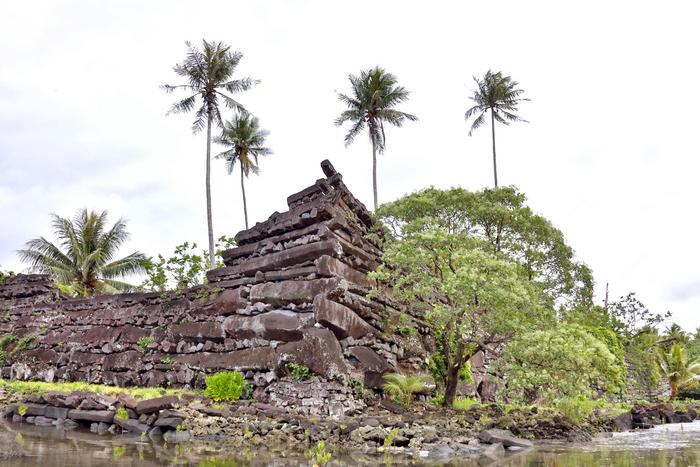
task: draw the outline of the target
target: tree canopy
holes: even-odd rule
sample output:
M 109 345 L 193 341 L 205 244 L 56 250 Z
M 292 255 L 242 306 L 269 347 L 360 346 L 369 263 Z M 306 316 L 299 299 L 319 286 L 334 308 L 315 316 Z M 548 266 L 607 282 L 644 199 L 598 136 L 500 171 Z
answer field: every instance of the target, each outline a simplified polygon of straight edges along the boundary
M 120 259 L 115 259 L 120 246 L 129 238 L 125 221 L 120 219 L 110 228 L 107 223 L 107 210 L 100 213 L 83 209 L 78 212 L 73 220 L 52 214 L 52 225 L 59 244 L 55 244 L 43 237 L 32 239 L 26 243 L 26 248 L 18 251 L 21 260 L 28 263 L 31 271 L 49 274 L 61 285 L 72 287 L 78 295 L 89 296 L 99 293 L 112 293 L 116 291 L 131 291 L 135 287 L 121 280 L 133 274 L 143 272 L 146 257 L 138 251 Z

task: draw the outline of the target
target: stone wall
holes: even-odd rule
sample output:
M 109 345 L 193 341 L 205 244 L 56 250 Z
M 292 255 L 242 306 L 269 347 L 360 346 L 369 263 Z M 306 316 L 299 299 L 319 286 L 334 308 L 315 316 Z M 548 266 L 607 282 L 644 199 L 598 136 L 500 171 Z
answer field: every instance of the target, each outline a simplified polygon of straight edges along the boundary
M 421 318 L 401 310 L 386 293 L 367 298 L 372 285 L 366 274 L 380 262 L 381 249 L 372 239 L 373 219 L 369 212 L 346 188 L 341 177 L 326 160 L 322 165 L 326 177 L 287 199 L 289 211 L 272 214 L 269 219 L 235 235 L 237 247 L 223 252 L 225 266 L 208 272 L 208 286 L 191 289 L 179 294 L 138 293 L 102 296 L 84 300 L 62 298 L 46 275 L 19 275 L 0 284 L 0 335 L 29 336 L 19 348 L 16 342 L 6 347 L 0 374 L 5 378 L 81 381 L 121 385 L 202 387 L 204 376 L 221 370 L 239 369 L 260 392 L 285 374 L 287 361 L 304 364 L 323 379 L 343 381 L 353 378 L 375 388 L 386 371 L 414 372 L 424 363 L 430 344 L 429 331 Z M 401 327 L 418 331 L 404 335 L 396 330 Z

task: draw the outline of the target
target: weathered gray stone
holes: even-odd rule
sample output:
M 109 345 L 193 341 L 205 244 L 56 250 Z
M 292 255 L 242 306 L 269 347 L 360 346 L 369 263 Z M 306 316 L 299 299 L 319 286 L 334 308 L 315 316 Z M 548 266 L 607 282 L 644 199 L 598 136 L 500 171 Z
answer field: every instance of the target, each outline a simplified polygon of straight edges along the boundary
M 172 395 L 171 396 L 167 396 L 139 401 L 136 407 L 136 412 L 140 414 L 156 412 L 165 409 L 170 409 L 176 407 L 179 403 L 179 397 Z
M 175 429 L 183 422 L 183 418 L 175 417 L 159 417 L 155 422 L 155 426 L 160 427 L 167 427 Z
M 499 443 L 506 447 L 514 446 L 518 447 L 527 448 L 534 446 L 531 441 L 517 437 L 507 430 L 497 429 L 489 429 L 479 432 L 479 438 L 482 442 L 490 444 L 495 444 Z
M 68 408 L 55 407 L 51 406 L 47 406 L 45 410 L 45 416 L 56 419 L 64 419 L 68 418 L 68 414 L 69 410 Z
M 262 302 L 277 306 L 285 305 L 289 303 L 293 303 L 298 304 L 312 302 L 318 294 L 324 294 L 332 291 L 336 289 L 340 286 L 340 281 L 336 279 L 318 279 L 307 281 L 295 281 L 269 282 L 252 286 L 250 292 L 249 298 L 251 302 Z
M 163 438 L 165 442 L 173 444 L 174 443 L 180 443 L 189 441 L 191 438 L 189 431 L 181 431 L 179 432 L 171 430 L 163 433 Z
M 222 370 L 226 369 L 247 370 L 251 369 L 258 370 L 275 368 L 274 350 L 270 347 L 258 347 L 223 353 L 214 353 L 200 352 L 192 354 L 183 355 L 179 355 L 174 358 L 177 362 L 187 364 L 191 366 L 211 370 Z
M 345 306 L 330 300 L 322 296 L 317 296 L 314 302 L 314 310 L 317 321 L 321 324 L 332 330 L 338 339 L 343 339 L 349 336 L 356 338 L 360 338 L 369 334 L 375 334 L 376 330 L 362 319 L 352 310 Z
M 241 316 L 229 316 L 224 322 L 224 328 L 228 335 L 236 338 L 243 339 L 258 337 L 271 340 L 289 341 L 293 341 L 301 339 L 304 329 L 312 326 L 314 321 L 314 317 L 312 313 L 297 313 L 286 310 L 274 310 L 272 311 L 251 317 Z
M 104 359 L 103 369 L 110 371 L 122 371 L 137 368 L 141 363 L 141 354 L 136 351 L 127 351 L 125 352 L 113 353 L 106 356 Z
M 118 417 L 114 417 L 114 423 L 120 427 L 124 430 L 128 431 L 135 434 L 147 433 L 151 428 L 151 427 L 138 421 L 134 419 L 122 419 Z
M 221 324 L 217 322 L 205 321 L 207 322 L 195 322 L 178 324 L 174 324 L 169 327 L 168 333 L 171 338 L 175 340 L 185 339 L 186 340 L 195 340 L 206 339 L 219 342 L 224 340 L 225 335 L 224 330 Z
M 302 340 L 281 345 L 277 350 L 277 358 L 279 367 L 290 361 L 306 365 L 315 373 L 326 378 L 333 378 L 348 371 L 342 358 L 342 350 L 337 340 L 330 330 L 319 328 L 312 328 L 305 333 Z
M 102 422 L 111 423 L 114 417 L 114 411 L 100 410 L 85 410 L 73 409 L 68 412 L 68 418 L 78 421 L 83 421 Z

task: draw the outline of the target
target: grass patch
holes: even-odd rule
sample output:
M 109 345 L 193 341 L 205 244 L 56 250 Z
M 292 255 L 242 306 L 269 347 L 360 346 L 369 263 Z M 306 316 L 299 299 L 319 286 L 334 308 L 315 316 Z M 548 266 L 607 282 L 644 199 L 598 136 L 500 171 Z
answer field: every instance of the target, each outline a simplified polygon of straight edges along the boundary
M 464 398 L 458 398 L 453 401 L 453 408 L 460 410 L 468 410 L 472 407 L 480 403 L 473 398 L 467 397 Z
M 85 392 L 109 395 L 116 395 L 122 393 L 130 395 L 138 399 L 147 399 L 159 397 L 166 395 L 180 395 L 186 393 L 196 394 L 194 391 L 186 391 L 178 389 L 150 388 L 125 388 L 113 386 L 76 382 L 51 383 L 35 381 L 30 381 L 8 380 L 0 379 L 0 388 L 12 393 L 23 394 L 41 394 L 49 392 Z

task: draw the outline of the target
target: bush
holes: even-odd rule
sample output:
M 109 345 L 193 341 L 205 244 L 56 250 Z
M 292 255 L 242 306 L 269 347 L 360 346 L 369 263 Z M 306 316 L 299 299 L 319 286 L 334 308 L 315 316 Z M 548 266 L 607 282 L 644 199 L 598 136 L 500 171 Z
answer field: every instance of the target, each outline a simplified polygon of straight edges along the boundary
M 606 401 L 602 400 L 593 400 L 583 397 L 571 397 L 569 398 L 563 398 L 555 402 L 554 407 L 574 422 L 579 423 L 583 422 L 590 416 L 594 409 L 602 407 L 606 405 Z
M 313 373 L 307 366 L 293 362 L 288 362 L 286 365 L 287 370 L 291 378 L 296 381 L 304 381 L 309 380 L 313 377 Z
M 468 410 L 475 405 L 480 403 L 473 398 L 467 397 L 463 398 L 455 399 L 453 403 L 453 408 L 460 410 Z
M 203 393 L 215 401 L 235 401 L 241 398 L 246 385 L 245 380 L 242 374 L 236 371 L 230 372 L 220 372 L 205 378 L 206 388 Z
M 413 394 L 420 392 L 425 392 L 433 383 L 431 379 L 425 375 L 411 376 L 406 376 L 396 373 L 389 373 L 384 375 L 385 382 L 381 388 L 394 399 L 397 403 L 409 405 L 413 399 Z

